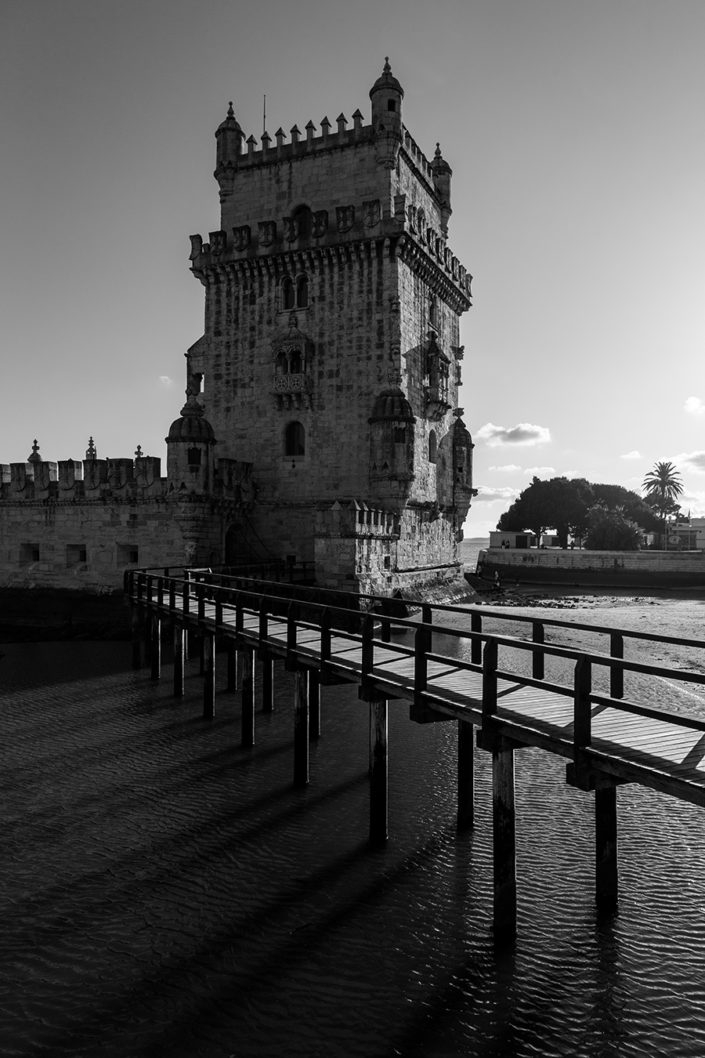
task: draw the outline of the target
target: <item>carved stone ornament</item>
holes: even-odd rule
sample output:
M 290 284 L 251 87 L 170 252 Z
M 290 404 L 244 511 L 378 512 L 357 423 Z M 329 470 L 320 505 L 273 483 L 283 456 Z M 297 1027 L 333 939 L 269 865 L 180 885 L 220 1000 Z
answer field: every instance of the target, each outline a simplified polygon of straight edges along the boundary
M 371 228 L 379 224 L 380 218 L 380 204 L 379 200 L 363 202 L 363 220 L 366 228 Z
M 336 207 L 337 230 L 342 233 L 350 231 L 354 223 L 354 205 Z
M 250 227 L 246 225 L 234 228 L 233 229 L 233 233 L 234 249 L 237 251 L 243 251 L 250 245 Z
M 284 237 L 286 241 L 291 242 L 295 241 L 297 237 L 297 226 L 294 218 L 290 216 L 283 218 Z
M 275 241 L 276 235 L 276 222 L 272 221 L 265 221 L 263 222 L 259 222 L 258 228 L 259 232 L 259 243 L 264 246 L 269 246 Z
M 328 227 L 328 212 L 325 210 L 321 210 L 313 213 L 312 218 L 312 234 L 314 238 L 320 238 L 326 234 Z

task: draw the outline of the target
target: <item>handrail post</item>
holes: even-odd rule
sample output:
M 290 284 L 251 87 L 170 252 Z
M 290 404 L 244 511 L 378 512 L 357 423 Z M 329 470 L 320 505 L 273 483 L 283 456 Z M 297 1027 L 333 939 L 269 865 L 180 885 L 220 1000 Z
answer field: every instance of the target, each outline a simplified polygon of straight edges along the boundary
M 331 652 L 331 617 L 329 608 L 325 607 L 321 613 L 320 622 L 320 655 L 321 675 L 324 675 L 327 665 L 330 660 Z
M 423 708 L 423 695 L 427 688 L 428 654 L 430 637 L 428 628 L 426 624 L 422 624 L 416 629 L 414 644 L 415 651 L 414 656 L 414 685 L 415 707 Z
M 373 617 L 369 614 L 365 614 L 362 619 L 362 654 L 361 658 L 362 670 L 362 678 L 364 683 L 365 678 L 371 674 L 374 661 L 374 643 L 373 639 L 374 625 Z
M 490 720 L 497 714 L 497 681 L 498 647 L 496 640 L 491 638 L 486 641 L 483 654 L 482 712 L 483 716 L 483 729 L 486 720 Z
M 482 639 L 474 637 L 471 641 L 471 662 L 474 664 L 481 664 L 483 655 Z M 471 631 L 479 635 L 482 631 L 482 616 L 479 612 L 471 611 Z
M 610 666 L 610 697 L 621 699 L 624 695 L 624 670 L 622 666 Z M 620 660 L 624 658 L 624 640 L 623 635 L 617 632 L 610 633 L 610 655 L 614 658 L 619 658 Z
M 532 674 L 534 678 L 540 680 L 544 679 L 545 671 L 545 654 L 543 650 L 534 650 L 532 662 Z M 543 645 L 545 641 L 545 631 L 543 623 L 535 620 L 532 624 L 532 640 L 535 644 L 539 644 Z
M 592 677 L 591 664 L 588 658 L 582 656 L 576 663 L 574 675 L 574 758 L 576 766 L 576 771 L 579 770 L 581 752 L 591 744 L 591 703 Z
M 298 608 L 296 600 L 291 599 L 287 611 L 287 633 L 286 648 L 287 652 L 286 659 L 286 663 L 288 668 L 295 666 L 296 662 L 295 657 L 297 642 L 297 632 L 296 619 Z

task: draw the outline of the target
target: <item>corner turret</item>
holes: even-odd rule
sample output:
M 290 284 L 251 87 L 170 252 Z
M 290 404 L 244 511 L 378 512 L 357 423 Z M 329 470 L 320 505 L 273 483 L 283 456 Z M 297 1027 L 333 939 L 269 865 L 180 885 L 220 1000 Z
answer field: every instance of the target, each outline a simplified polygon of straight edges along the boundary
M 444 236 L 448 235 L 448 222 L 452 213 L 451 204 L 451 184 L 452 170 L 448 163 L 442 156 L 439 143 L 437 143 L 433 161 L 431 163 L 431 170 L 433 175 L 434 185 L 441 209 L 441 229 Z
M 216 154 L 216 167 L 214 174 L 220 188 L 221 200 L 231 195 L 234 176 L 234 170 L 238 163 L 241 154 L 244 137 L 244 133 L 235 116 L 232 101 L 230 101 L 226 119 L 222 122 L 216 131 L 215 135 L 217 143 Z
M 199 494 L 206 493 L 211 489 L 213 484 L 212 449 L 216 442 L 213 429 L 204 416 L 203 408 L 197 400 L 191 386 L 186 390 L 187 400 L 181 411 L 180 417 L 173 422 L 165 439 L 167 446 L 167 477 L 171 486 Z
M 388 57 L 386 57 L 382 75 L 376 81 L 370 91 L 372 127 L 375 135 L 376 149 L 376 162 L 389 170 L 395 167 L 403 138 L 402 115 L 402 103 L 404 92 L 399 82 L 392 74 Z

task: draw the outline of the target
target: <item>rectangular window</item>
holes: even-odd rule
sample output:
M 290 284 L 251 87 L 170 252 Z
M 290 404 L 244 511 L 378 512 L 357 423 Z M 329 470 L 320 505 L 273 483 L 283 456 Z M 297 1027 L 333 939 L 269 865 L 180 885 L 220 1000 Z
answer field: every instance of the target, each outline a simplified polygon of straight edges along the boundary
M 117 544 L 117 556 L 118 566 L 137 565 L 139 561 L 139 550 L 137 545 L 129 544 Z
M 87 552 L 86 545 L 73 544 L 66 547 L 66 562 L 68 567 L 87 563 Z
M 20 546 L 20 565 L 27 565 L 38 562 L 40 559 L 40 552 L 39 545 L 34 543 L 22 543 Z

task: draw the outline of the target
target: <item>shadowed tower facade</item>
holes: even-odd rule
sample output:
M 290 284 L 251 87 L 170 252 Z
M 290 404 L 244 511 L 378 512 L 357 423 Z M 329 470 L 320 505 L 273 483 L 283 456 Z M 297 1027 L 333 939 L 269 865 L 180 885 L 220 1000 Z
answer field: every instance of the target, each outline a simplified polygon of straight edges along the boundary
M 448 247 L 452 173 L 438 146 L 429 162 L 403 124 L 404 91 L 387 63 L 370 90 L 371 120 L 367 125 L 360 111 L 285 131 L 246 137 L 231 106 L 216 133 L 216 178 L 220 191 L 221 225 L 207 239 L 192 235 L 191 268 L 205 288 L 205 333 L 187 352 L 189 391 L 196 393 L 213 432 L 218 457 L 252 464 L 257 497 L 249 513 L 233 520 L 225 541 L 226 561 L 291 557 L 314 563 L 318 584 L 385 593 L 447 587 L 459 579 L 458 543 L 472 496 L 472 442 L 457 406 L 463 351 L 459 344 L 459 319 L 470 306 L 470 276 Z

